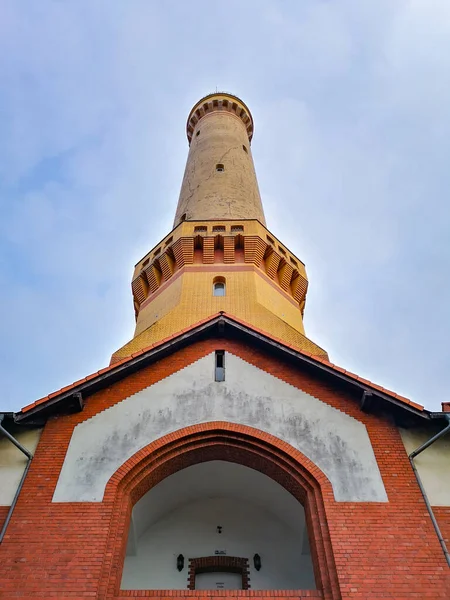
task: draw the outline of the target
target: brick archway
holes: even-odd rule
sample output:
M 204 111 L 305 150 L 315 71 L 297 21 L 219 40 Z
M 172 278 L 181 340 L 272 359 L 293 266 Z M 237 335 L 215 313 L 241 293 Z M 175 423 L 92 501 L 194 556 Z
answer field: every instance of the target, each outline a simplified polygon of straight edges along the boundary
M 106 487 L 103 502 L 111 506 L 111 523 L 108 544 L 109 551 L 103 565 L 98 598 L 103 600 L 133 596 L 161 596 L 161 590 L 140 592 L 120 590 L 120 585 L 132 508 L 137 501 L 153 487 L 167 477 L 191 465 L 212 460 L 221 460 L 237 463 L 257 470 L 271 478 L 287 490 L 304 506 L 316 581 L 324 600 L 337 600 L 341 599 L 323 500 L 323 496 L 334 497 L 331 484 L 321 470 L 299 451 L 275 437 L 254 428 L 225 422 L 212 422 L 182 429 L 167 435 L 143 448 L 121 466 L 110 479 Z M 264 591 L 265 595 L 278 596 L 277 592 Z M 164 591 L 164 596 L 171 596 L 170 591 Z M 179 596 L 181 591 L 177 590 L 172 595 Z

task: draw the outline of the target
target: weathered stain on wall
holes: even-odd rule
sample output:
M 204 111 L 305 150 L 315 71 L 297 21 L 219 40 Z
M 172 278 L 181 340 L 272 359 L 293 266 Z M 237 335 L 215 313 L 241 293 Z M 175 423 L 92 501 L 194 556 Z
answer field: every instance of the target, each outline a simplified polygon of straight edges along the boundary
M 234 355 L 226 353 L 226 381 L 221 383 L 214 382 L 214 354 L 210 354 L 184 369 L 128 398 L 77 426 L 74 431 L 53 498 L 54 502 L 86 501 L 101 502 L 106 484 L 115 471 L 129 458 L 140 449 L 156 439 L 186 426 L 213 421 L 239 423 L 262 430 L 273 435 L 297 448 L 323 471 L 331 482 L 336 500 L 360 502 L 387 502 L 387 497 L 365 425 L 355 419 L 251 365 Z

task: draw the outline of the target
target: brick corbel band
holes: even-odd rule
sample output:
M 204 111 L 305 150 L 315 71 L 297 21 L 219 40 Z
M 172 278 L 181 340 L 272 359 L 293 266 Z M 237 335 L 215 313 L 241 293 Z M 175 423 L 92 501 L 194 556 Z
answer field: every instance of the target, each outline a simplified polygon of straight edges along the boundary
M 247 590 L 250 588 L 249 579 L 249 572 L 248 559 L 246 558 L 227 556 L 206 556 L 208 557 L 189 558 L 189 565 L 188 590 L 195 590 L 195 579 L 197 574 L 209 572 L 231 572 L 241 574 L 242 580 L 242 590 Z

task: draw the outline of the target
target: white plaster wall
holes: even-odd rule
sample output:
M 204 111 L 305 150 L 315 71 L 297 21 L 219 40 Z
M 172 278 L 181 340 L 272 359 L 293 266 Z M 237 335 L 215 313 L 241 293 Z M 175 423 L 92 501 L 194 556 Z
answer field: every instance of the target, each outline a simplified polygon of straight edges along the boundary
M 244 500 L 218 497 L 195 500 L 163 516 L 137 539 L 137 552 L 135 556 L 127 556 L 125 560 L 121 589 L 187 589 L 188 558 L 214 555 L 216 551 L 223 551 L 226 555 L 248 558 L 250 567 L 250 583 L 252 589 L 315 589 L 315 585 L 310 555 L 302 555 L 302 539 L 274 514 Z M 256 552 L 261 555 L 262 567 L 259 572 L 254 569 L 252 558 Z M 185 558 L 185 568 L 180 573 L 176 567 L 176 557 L 181 553 Z M 217 525 L 223 526 L 222 534 L 217 533 Z
M 335 497 L 339 501 L 387 501 L 385 489 L 365 426 L 357 420 L 230 354 L 226 353 L 226 382 L 214 382 L 214 353 L 128 398 L 82 423 L 75 428 L 53 498 L 54 502 L 77 501 L 101 501 L 107 481 L 122 464 L 140 449 L 156 439 L 186 426 L 218 420 L 245 425 L 263 430 L 285 441 L 302 452 L 325 473 L 332 485 Z
M 241 589 L 242 583 L 242 577 L 240 573 L 224 572 L 214 573 L 216 572 L 206 572 L 204 573 L 200 573 L 196 576 L 195 583 L 195 589 L 203 590 L 220 589 L 234 590 Z
M 450 506 L 450 435 L 449 433 L 424 451 L 415 459 L 415 463 L 425 489 L 431 504 L 435 506 Z M 432 430 L 412 430 L 400 429 L 401 436 L 408 455 L 432 437 L 438 431 Z
M 138 537 L 147 529 L 164 515 L 171 512 L 188 503 L 204 498 L 227 497 L 253 504 L 265 510 L 274 512 L 285 525 L 295 530 L 297 537 L 303 538 L 305 529 L 305 517 L 303 507 L 286 489 L 264 474 L 243 465 L 224 461 L 214 460 L 193 465 L 177 472 L 163 480 L 137 502 L 133 509 L 133 524 L 135 536 Z
M 0 505 L 10 506 L 12 502 L 27 462 L 26 456 L 19 450 L 6 438 L 0 434 Z M 32 430 L 25 430 L 18 432 L 14 432 L 14 437 L 28 450 L 33 454 L 37 446 L 42 430 L 43 429 L 36 429 Z

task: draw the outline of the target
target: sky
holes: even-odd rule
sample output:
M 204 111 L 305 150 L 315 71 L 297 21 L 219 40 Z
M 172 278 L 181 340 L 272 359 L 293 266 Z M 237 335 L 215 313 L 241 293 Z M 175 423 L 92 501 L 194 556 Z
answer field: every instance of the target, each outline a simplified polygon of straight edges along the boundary
M 130 285 L 134 264 L 171 229 L 188 150 L 184 124 L 194 102 L 217 88 L 240 96 L 249 107 L 256 123 L 252 151 L 269 229 L 305 263 L 310 283 L 305 314 L 306 335 L 328 351 L 331 361 L 436 411 L 450 398 L 450 207 L 450 2 L 446 0 L 256 0 L 196 3 L 173 0 L 28 0 L 1 0 L 0 13 L 0 410 L 13 411 L 107 365 L 112 353 L 133 337 L 134 315 Z

